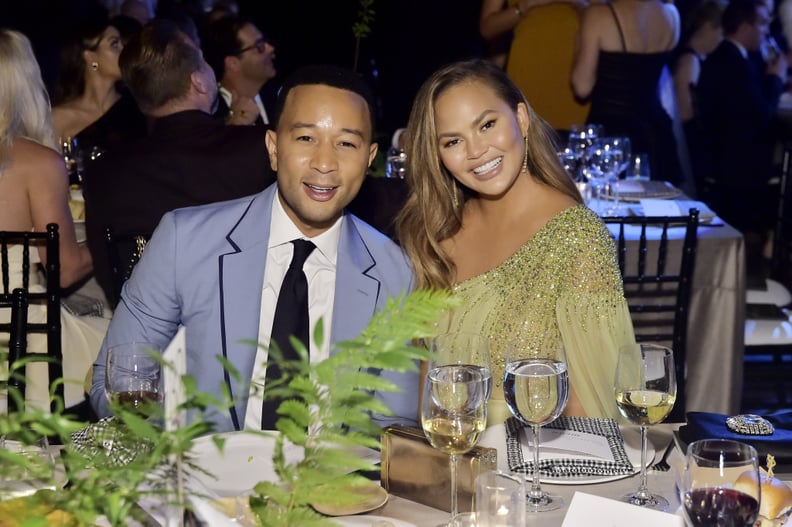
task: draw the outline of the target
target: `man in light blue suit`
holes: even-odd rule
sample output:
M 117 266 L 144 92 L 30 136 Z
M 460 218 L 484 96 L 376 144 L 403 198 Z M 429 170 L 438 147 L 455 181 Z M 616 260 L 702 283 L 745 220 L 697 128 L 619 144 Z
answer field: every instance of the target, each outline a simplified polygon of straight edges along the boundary
M 294 250 L 293 239 L 308 239 L 316 246 L 303 266 L 307 280 L 310 327 L 322 318 L 331 338 L 324 346 L 310 345 L 311 361 L 329 356 L 332 343 L 354 338 L 389 298 L 409 290 L 413 279 L 404 253 L 388 238 L 343 209 L 359 189 L 378 148 L 373 141 L 373 98 L 367 86 L 355 74 L 333 67 L 306 67 L 285 80 L 276 105 L 276 128 L 267 132 L 267 147 L 279 180 L 260 194 L 232 201 L 175 210 L 164 216 L 127 284 L 94 367 L 91 402 L 99 417 L 110 414 L 104 392 L 107 349 L 126 342 L 148 342 L 164 349 L 181 324 L 186 327 L 188 373 L 196 378 L 199 390 L 217 394 L 226 385 L 235 403 L 226 411 L 209 410 L 204 417 L 214 423 L 216 431 L 258 428 L 262 418 L 261 397 L 251 390 L 251 379 L 262 379 L 267 353 L 249 342 L 269 342 L 278 295 Z M 379 424 L 417 423 L 419 375 L 385 372 L 403 391 L 378 395 L 394 413 L 394 417 L 374 416 Z M 216 356 L 223 355 L 240 373 L 239 383 L 223 369 Z

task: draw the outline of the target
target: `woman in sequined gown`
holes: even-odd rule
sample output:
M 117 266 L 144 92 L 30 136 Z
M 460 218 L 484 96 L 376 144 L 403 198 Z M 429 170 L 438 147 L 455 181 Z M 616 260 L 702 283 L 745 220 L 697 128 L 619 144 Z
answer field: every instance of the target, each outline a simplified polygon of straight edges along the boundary
M 502 389 L 505 345 L 515 339 L 527 348 L 548 349 L 562 341 L 567 351 L 571 389 L 567 414 L 614 418 L 617 414 L 613 393 L 613 378 L 619 346 L 635 341 L 612 240 L 601 220 L 585 206 L 575 186 L 557 160 L 549 126 L 537 116 L 505 73 L 489 62 L 478 60 L 456 63 L 439 70 L 424 83 L 415 100 L 407 129 L 408 181 L 411 193 L 398 221 L 399 238 L 411 260 L 419 288 L 449 288 L 462 298 L 461 306 L 448 316 L 440 330 L 482 333 L 490 339 L 495 387 L 490 405 L 490 424 L 501 422 L 508 416 Z

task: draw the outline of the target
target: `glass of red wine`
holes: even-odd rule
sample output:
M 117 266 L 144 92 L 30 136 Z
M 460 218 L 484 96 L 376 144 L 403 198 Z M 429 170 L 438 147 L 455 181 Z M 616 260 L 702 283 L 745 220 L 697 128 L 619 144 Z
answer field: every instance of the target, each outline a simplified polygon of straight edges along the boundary
M 732 440 L 714 439 L 706 439 L 691 443 L 688 447 L 685 466 L 680 487 L 680 498 L 688 525 L 692 527 L 753 527 L 758 515 L 760 494 L 759 465 L 756 451 L 752 446 Z
M 105 385 L 105 393 L 109 401 L 134 412 L 146 415 L 151 413 L 152 408 L 161 404 L 162 398 L 160 351 L 159 347 L 151 343 L 143 342 L 133 342 L 113 346 L 108 349 L 106 366 Z

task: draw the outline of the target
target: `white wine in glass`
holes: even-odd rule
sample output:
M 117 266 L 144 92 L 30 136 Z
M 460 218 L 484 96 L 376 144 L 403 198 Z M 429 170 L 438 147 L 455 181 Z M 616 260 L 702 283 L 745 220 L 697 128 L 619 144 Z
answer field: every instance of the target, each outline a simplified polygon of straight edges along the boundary
M 647 448 L 646 427 L 660 423 L 668 416 L 672 409 L 676 398 L 676 383 L 673 353 L 669 348 L 653 344 L 643 343 L 623 346 L 619 351 L 615 380 L 615 398 L 620 413 L 630 422 L 640 426 L 641 440 L 641 463 L 639 489 L 624 496 L 620 500 L 639 506 L 666 511 L 669 505 L 668 500 L 660 495 L 653 494 L 648 490 L 646 468 L 647 463 L 646 454 Z
M 541 489 L 539 466 L 539 438 L 541 426 L 555 420 L 563 411 L 568 400 L 569 388 L 567 365 L 565 353 L 562 343 L 551 349 L 541 351 L 526 349 L 518 342 L 512 342 L 507 346 L 506 365 L 504 380 L 504 397 L 511 413 L 524 424 L 531 426 L 533 433 L 533 470 L 531 488 L 527 495 L 526 506 L 528 511 L 539 512 L 554 510 L 565 506 L 561 496 L 550 495 Z
M 433 447 L 448 454 L 451 474 L 451 522 L 458 512 L 457 493 L 457 456 L 468 452 L 478 443 L 479 437 L 486 427 L 487 419 L 487 404 L 492 384 L 488 342 L 485 338 L 475 335 L 455 333 L 436 337 L 431 344 L 433 355 L 428 365 L 421 405 L 421 421 L 425 436 Z

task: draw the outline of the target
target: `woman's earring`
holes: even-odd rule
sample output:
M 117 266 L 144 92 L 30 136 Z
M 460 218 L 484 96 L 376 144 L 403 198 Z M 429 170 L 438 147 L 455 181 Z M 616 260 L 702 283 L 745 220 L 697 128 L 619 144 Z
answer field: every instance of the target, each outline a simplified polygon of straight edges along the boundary
M 98 69 L 98 63 L 96 62 L 92 62 L 90 66 L 93 71 L 97 71 Z
M 525 136 L 524 137 L 524 143 L 525 147 L 524 158 L 522 166 L 522 171 L 527 173 L 528 169 L 528 139 L 527 135 Z
M 452 196 L 452 202 L 453 206 L 456 210 L 459 204 L 458 199 L 458 194 L 456 185 L 452 182 L 450 182 L 450 192 Z

